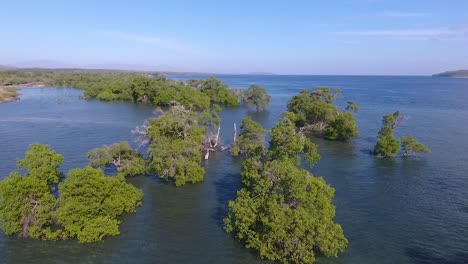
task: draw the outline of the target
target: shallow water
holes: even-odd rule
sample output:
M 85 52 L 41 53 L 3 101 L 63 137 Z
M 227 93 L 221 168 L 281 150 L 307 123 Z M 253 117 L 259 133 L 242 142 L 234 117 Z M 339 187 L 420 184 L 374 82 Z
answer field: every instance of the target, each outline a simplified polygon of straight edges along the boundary
M 356 117 L 362 136 L 349 143 L 330 142 L 316 139 L 322 159 L 312 170 L 314 175 L 323 176 L 336 191 L 334 202 L 337 208 L 336 219 L 343 227 L 350 246 L 337 258 L 320 259 L 320 263 L 468 263 L 468 143 L 465 139 L 468 133 L 468 80 L 424 77 L 306 76 L 278 76 L 222 75 L 217 76 L 233 87 L 246 87 L 254 83 L 264 86 L 273 97 L 268 111 L 258 113 L 245 107 L 226 109 L 222 114 L 222 136 L 225 144 L 230 144 L 233 134 L 232 124 L 247 115 L 270 129 L 285 109 L 288 99 L 302 89 L 325 85 L 342 88 L 344 98 L 337 103 L 343 108 L 347 100 L 355 100 L 362 107 Z M 45 242 L 6 236 L 0 231 L 0 263 L 237 263 L 265 263 L 222 230 L 222 219 L 225 215 L 227 201 L 233 198 L 239 186 L 240 161 L 232 158 L 226 153 L 217 153 L 204 164 L 207 172 L 203 183 L 178 188 L 160 181 L 154 176 L 137 177 L 129 180 L 144 191 L 143 205 L 134 214 L 122 216 L 121 235 L 90 245 L 82 245 L 74 241 Z M 37 142 L 50 144 L 52 148 L 65 156 L 63 171 L 86 164 L 86 152 L 93 148 L 123 140 L 132 140 L 130 130 L 152 115 L 152 107 L 122 103 L 106 103 L 93 100 L 87 101 L 79 98 L 83 91 L 71 89 L 33 88 L 21 90 L 21 100 L 6 104 L 0 104 L 0 179 L 15 169 L 15 159 L 22 156 L 30 143 Z M 398 136 L 410 133 L 432 150 L 432 155 L 417 159 L 377 160 L 367 154 L 375 143 L 382 116 L 397 109 L 404 113 L 408 118 L 397 131 Z M 184 79 L 188 76 L 170 76 L 175 79 Z

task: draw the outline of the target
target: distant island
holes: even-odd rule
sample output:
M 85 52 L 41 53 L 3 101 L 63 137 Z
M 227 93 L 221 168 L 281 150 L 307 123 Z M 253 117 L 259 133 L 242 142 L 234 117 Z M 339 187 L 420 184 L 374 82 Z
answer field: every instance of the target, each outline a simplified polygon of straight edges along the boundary
M 434 77 L 445 77 L 462 78 L 468 78 L 468 70 L 457 70 L 455 71 L 448 71 L 437 74 L 431 75 Z

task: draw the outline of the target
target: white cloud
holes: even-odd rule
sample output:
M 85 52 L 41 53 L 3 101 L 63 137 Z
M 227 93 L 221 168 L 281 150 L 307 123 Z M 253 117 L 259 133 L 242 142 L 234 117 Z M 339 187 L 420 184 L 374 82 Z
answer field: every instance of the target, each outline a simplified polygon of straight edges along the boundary
M 431 13 L 419 12 L 404 12 L 392 11 L 388 11 L 386 12 L 385 12 L 377 14 L 377 16 L 391 18 L 412 18 L 425 17 L 429 17 L 433 15 Z
M 438 28 L 416 29 L 390 30 L 373 30 L 359 31 L 339 32 L 335 34 L 348 36 L 367 37 L 397 38 L 410 39 L 445 39 L 460 38 L 468 36 L 468 27 L 459 27 L 457 28 Z

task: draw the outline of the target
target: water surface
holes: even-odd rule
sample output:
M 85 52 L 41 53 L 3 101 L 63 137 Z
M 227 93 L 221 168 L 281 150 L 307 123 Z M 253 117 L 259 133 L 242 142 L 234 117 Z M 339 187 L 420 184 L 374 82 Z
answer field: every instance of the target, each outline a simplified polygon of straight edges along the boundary
M 316 139 L 322 159 L 311 171 L 318 176 L 323 176 L 336 191 L 334 202 L 337 208 L 336 219 L 343 227 L 350 246 L 337 258 L 319 259 L 320 263 L 436 263 L 451 264 L 468 262 L 468 143 L 465 139 L 468 133 L 468 79 L 419 77 L 311 76 L 277 76 L 219 75 L 230 87 L 247 87 L 254 83 L 264 86 L 273 97 L 268 112 L 259 112 L 243 107 L 222 111 L 222 136 L 225 144 L 232 142 L 233 122 L 239 123 L 246 114 L 268 128 L 273 127 L 286 106 L 288 99 L 302 89 L 325 85 L 342 88 L 344 98 L 337 103 L 342 109 L 348 100 L 355 100 L 361 108 L 357 118 L 361 136 L 348 143 L 331 142 Z M 255 255 L 222 230 L 222 219 L 226 212 L 227 201 L 234 198 L 239 185 L 240 160 L 230 158 L 229 153 L 217 153 L 204 164 L 207 172 L 203 183 L 178 188 L 160 181 L 154 176 L 135 177 L 129 180 L 144 191 L 143 204 L 136 213 L 122 216 L 121 235 L 90 245 L 82 245 L 74 241 L 40 241 L 6 236 L 0 231 L 0 263 L 267 263 L 256 259 Z M 86 154 L 90 149 L 123 140 L 132 140 L 130 130 L 152 115 L 152 107 L 122 103 L 108 103 L 80 99 L 82 91 L 72 89 L 33 88 L 21 90 L 21 100 L 0 106 L 0 179 L 15 169 L 15 159 L 22 156 L 30 143 L 36 142 L 50 144 L 53 149 L 64 155 L 63 171 L 86 165 Z M 375 143 L 382 116 L 398 109 L 408 117 L 397 131 L 397 136 L 412 134 L 432 150 L 432 155 L 417 159 L 377 160 L 367 154 Z M 175 79 L 207 76 L 170 76 Z

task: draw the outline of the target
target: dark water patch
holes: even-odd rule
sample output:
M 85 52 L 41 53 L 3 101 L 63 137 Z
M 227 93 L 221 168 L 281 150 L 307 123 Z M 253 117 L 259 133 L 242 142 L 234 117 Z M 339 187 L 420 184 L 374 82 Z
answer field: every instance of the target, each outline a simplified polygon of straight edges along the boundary
M 451 256 L 443 256 L 443 254 L 432 251 L 428 249 L 417 247 L 414 247 L 405 249 L 405 254 L 410 257 L 412 262 L 416 264 L 463 264 L 468 263 L 468 252 L 460 252 L 455 254 Z
M 227 216 L 228 208 L 227 206 L 229 201 L 235 200 L 237 191 L 241 189 L 241 182 L 240 184 L 241 177 L 240 173 L 227 173 L 213 183 L 216 191 L 216 195 L 217 205 L 213 214 L 213 218 L 217 223 L 220 228 L 224 227 L 223 219 Z
M 468 214 L 468 206 L 460 206 L 459 209 L 460 211 L 465 213 Z

